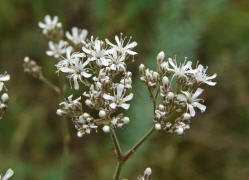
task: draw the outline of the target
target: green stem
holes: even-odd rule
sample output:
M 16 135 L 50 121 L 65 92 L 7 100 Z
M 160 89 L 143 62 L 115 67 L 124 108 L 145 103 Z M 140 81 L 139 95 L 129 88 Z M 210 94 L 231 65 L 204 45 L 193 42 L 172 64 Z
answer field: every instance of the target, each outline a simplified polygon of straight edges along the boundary
M 118 160 L 115 172 L 113 179 L 115 180 L 119 180 L 120 174 L 123 164 L 123 162 L 119 162 Z
M 67 179 L 65 178 L 67 174 L 67 167 L 69 156 L 69 147 L 68 145 L 70 141 L 70 135 L 68 127 L 68 124 L 65 118 L 62 119 L 63 123 L 63 151 L 61 168 L 62 168 L 62 180 L 63 180 Z
M 138 141 L 126 154 L 125 154 L 123 158 L 124 160 L 125 161 L 129 159 L 136 151 L 151 135 L 154 131 L 154 126 Z
M 62 93 L 59 87 L 58 87 L 52 83 L 42 75 L 41 75 L 39 79 L 43 82 L 50 88 L 54 91 L 59 95 L 63 94 Z
M 115 153 L 117 157 L 118 161 L 120 159 L 122 159 L 122 151 L 117 137 L 114 129 L 112 127 L 111 129 L 111 135 L 115 149 Z

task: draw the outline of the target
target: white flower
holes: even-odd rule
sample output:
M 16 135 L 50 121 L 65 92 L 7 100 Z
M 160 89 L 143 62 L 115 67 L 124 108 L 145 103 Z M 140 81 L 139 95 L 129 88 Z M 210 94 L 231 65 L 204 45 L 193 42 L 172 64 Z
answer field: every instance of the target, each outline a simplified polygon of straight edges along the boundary
M 115 45 L 112 43 L 107 39 L 105 39 L 106 43 L 110 45 L 111 47 L 112 45 L 113 51 L 117 51 L 123 55 L 126 56 L 127 54 L 130 55 L 136 55 L 137 53 L 137 52 L 130 50 L 137 46 L 137 42 L 134 41 L 130 43 L 130 40 L 128 41 L 126 45 L 124 45 L 126 38 L 127 37 L 123 38 L 122 35 L 122 33 L 120 39 L 116 34 L 115 38 L 115 42 L 116 40 L 117 45 Z
M 116 109 L 116 107 L 122 107 L 122 108 L 127 110 L 128 108 L 129 110 L 130 104 L 125 103 L 133 98 L 133 93 L 128 94 L 130 95 L 125 96 L 124 85 L 120 84 L 119 84 L 116 89 L 116 94 L 114 91 L 114 96 L 111 96 L 107 94 L 104 94 L 103 97 L 105 100 L 111 101 L 111 104 L 109 105 L 112 109 Z
M 67 77 L 69 80 L 73 80 L 74 84 L 74 87 L 77 91 L 79 89 L 79 85 L 78 80 L 79 80 L 84 83 L 83 78 L 87 78 L 91 77 L 91 74 L 89 73 L 89 69 L 85 67 L 87 66 L 89 62 L 88 60 L 84 62 L 83 61 L 84 54 L 80 53 L 75 53 L 73 54 L 72 55 L 70 50 L 67 50 L 67 55 L 66 53 L 67 58 L 59 62 L 56 66 L 58 70 L 59 71 L 69 74 Z
M 12 169 L 8 169 L 4 176 L 2 177 L 0 174 L 0 180 L 7 180 L 11 177 L 13 176 L 14 172 Z
M 118 55 L 117 51 L 115 51 L 110 55 L 109 54 L 108 58 L 110 61 L 109 60 L 110 65 L 110 69 L 116 71 L 116 70 L 120 71 L 121 70 L 126 71 L 126 65 L 124 61 L 125 59 L 125 57 L 121 55 Z
M 48 42 L 49 48 L 51 50 L 47 50 L 46 53 L 48 56 L 52 56 L 57 59 L 62 56 L 62 55 L 66 53 L 68 43 L 65 41 L 61 40 L 57 43 L 55 43 L 51 41 Z
M 47 34 L 50 31 L 54 30 L 55 28 L 59 28 L 63 25 L 59 22 L 58 21 L 58 17 L 56 16 L 54 16 L 52 20 L 50 15 L 46 15 L 44 19 L 45 23 L 41 22 L 38 23 L 38 25 L 42 30 L 43 28 L 43 34 Z
M 89 48 L 83 47 L 82 50 L 89 56 L 89 60 L 92 61 L 96 61 L 97 64 L 101 66 L 108 66 L 110 64 L 110 60 L 106 58 L 106 55 L 110 54 L 110 51 L 106 50 L 103 46 L 104 42 L 100 40 L 96 39 L 95 39 L 93 43 L 93 46 Z
M 188 74 L 192 69 L 191 65 L 192 67 L 192 63 L 191 61 L 187 61 L 186 63 L 186 59 L 184 62 L 185 63 L 183 63 L 178 66 L 177 65 L 176 59 L 172 60 L 172 58 L 167 59 L 169 60 L 169 64 L 173 67 L 172 68 L 168 68 L 169 71 L 174 72 L 174 76 L 183 77 L 187 78 L 186 74 Z
M 69 34 L 71 33 L 67 31 L 65 34 L 68 40 L 72 41 L 73 43 L 77 45 L 85 41 L 88 33 L 89 32 L 85 29 L 80 29 L 76 27 L 73 27 L 72 30 L 72 34 Z
M 195 112 L 194 107 L 196 107 L 202 111 L 200 112 L 204 112 L 206 110 L 206 106 L 199 103 L 201 101 L 203 101 L 203 99 L 198 99 L 198 98 L 203 91 L 203 89 L 199 88 L 198 88 L 195 93 L 192 94 L 186 91 L 182 91 L 183 94 L 179 94 L 177 97 L 177 99 L 181 102 L 182 102 L 186 103 L 187 107 L 187 112 L 188 110 L 192 118 L 193 117 L 195 116 Z
M 199 65 L 198 65 L 197 69 L 195 69 L 191 71 L 193 73 L 195 80 L 196 78 L 197 83 L 205 83 L 211 86 L 215 86 L 216 84 L 216 82 L 212 82 L 211 80 L 217 77 L 217 74 L 216 73 L 211 76 L 207 76 L 206 72 L 208 68 L 209 67 L 204 68 L 201 64 Z

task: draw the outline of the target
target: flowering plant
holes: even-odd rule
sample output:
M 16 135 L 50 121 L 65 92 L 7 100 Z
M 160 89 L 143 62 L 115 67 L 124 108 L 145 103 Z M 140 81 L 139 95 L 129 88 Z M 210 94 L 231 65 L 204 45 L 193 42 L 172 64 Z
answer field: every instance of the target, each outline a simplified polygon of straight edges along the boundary
M 130 122 L 130 118 L 125 114 L 125 110 L 129 110 L 130 102 L 134 96 L 132 92 L 132 74 L 127 67 L 126 62 L 133 58 L 138 53 L 133 50 L 138 44 L 130 38 L 124 37 L 122 33 L 115 36 L 115 43 L 107 39 L 103 40 L 92 36 L 88 37 L 88 30 L 73 27 L 71 32 L 67 31 L 64 36 L 63 26 L 58 20 L 58 16 L 52 17 L 47 15 L 44 22 L 39 22 L 39 26 L 47 39 L 49 48 L 46 52 L 47 55 L 55 58 L 56 62 L 55 66 L 58 74 L 63 74 L 69 80 L 70 86 L 81 94 L 79 97 L 75 97 L 75 93 L 67 97 L 60 103 L 56 113 L 64 119 L 71 119 L 72 122 L 77 132 L 77 137 L 82 137 L 102 129 L 104 133 L 110 133 L 115 149 L 115 154 L 117 161 L 117 167 L 114 176 L 115 180 L 119 179 L 122 166 L 148 138 L 155 131 L 165 131 L 177 135 L 183 135 L 187 129 L 190 129 L 191 118 L 195 117 L 197 108 L 202 112 L 206 111 L 206 106 L 202 104 L 204 100 L 199 97 L 203 92 L 202 85 L 206 84 L 213 87 L 216 83 L 212 81 L 217 75 L 208 76 L 206 73 L 207 69 L 198 63 L 194 69 L 192 63 L 185 58 L 185 62 L 178 64 L 176 58 L 166 58 L 163 51 L 159 53 L 156 59 L 157 65 L 156 71 L 148 69 L 142 64 L 139 66 L 140 78 L 147 88 L 153 105 L 153 110 L 154 114 L 151 129 L 129 150 L 125 153 L 123 153 L 115 132 L 116 128 L 123 128 Z M 24 57 L 24 71 L 41 80 L 56 92 L 59 96 L 64 96 L 65 86 L 57 87 L 44 77 L 41 67 L 33 60 L 28 57 Z M 151 173 L 151 169 L 147 168 L 143 176 L 138 177 L 138 179 L 149 179 Z M 69 140 L 65 134 L 65 142 L 64 146 L 67 146 Z

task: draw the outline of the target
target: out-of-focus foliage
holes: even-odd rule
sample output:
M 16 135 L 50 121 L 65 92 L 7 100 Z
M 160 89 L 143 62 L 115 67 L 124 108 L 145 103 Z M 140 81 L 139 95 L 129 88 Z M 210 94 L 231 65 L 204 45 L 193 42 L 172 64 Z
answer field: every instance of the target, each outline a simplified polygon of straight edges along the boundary
M 10 167 L 16 171 L 13 179 L 24 180 L 51 180 L 60 179 L 61 175 L 62 145 L 62 122 L 55 114 L 59 100 L 54 93 L 45 87 L 42 83 L 23 73 L 22 64 L 24 55 L 29 55 L 43 66 L 44 74 L 55 83 L 59 82 L 55 72 L 54 61 L 43 52 L 48 48 L 46 42 L 43 38 L 37 26 L 37 22 L 43 19 L 44 14 L 58 15 L 63 23 L 66 30 L 74 26 L 87 28 L 92 35 L 111 38 L 115 34 L 122 32 L 127 35 L 131 35 L 138 42 L 137 55 L 134 62 L 129 63 L 129 67 L 133 71 L 135 84 L 134 88 L 135 98 L 129 112 L 132 121 L 126 128 L 118 132 L 123 147 L 127 149 L 143 135 L 152 123 L 152 110 L 148 94 L 137 76 L 138 64 L 143 63 L 151 67 L 155 67 L 155 56 L 161 50 L 165 50 L 167 55 L 176 56 L 181 61 L 186 56 L 209 66 L 210 73 L 218 72 L 218 85 L 214 88 L 207 89 L 205 94 L 208 98 L 206 103 L 208 107 L 207 112 L 194 119 L 191 130 L 184 137 L 177 137 L 162 133 L 155 134 L 126 165 L 122 177 L 133 179 L 143 171 L 149 164 L 153 170 L 152 179 L 217 179 L 222 180 L 245 179 L 249 178 L 249 83 L 248 79 L 249 65 L 249 2 L 245 0 L 128 0 L 124 1 L 104 0 L 60 0 L 0 0 L 0 72 L 7 70 L 13 77 L 8 85 L 10 98 L 9 108 L 0 124 L 0 170 L 6 169 Z M 79 139 L 76 134 L 71 122 L 69 122 L 71 135 L 69 166 L 66 179 L 99 179 L 108 180 L 112 175 L 115 164 L 110 137 L 106 134 L 100 133 Z

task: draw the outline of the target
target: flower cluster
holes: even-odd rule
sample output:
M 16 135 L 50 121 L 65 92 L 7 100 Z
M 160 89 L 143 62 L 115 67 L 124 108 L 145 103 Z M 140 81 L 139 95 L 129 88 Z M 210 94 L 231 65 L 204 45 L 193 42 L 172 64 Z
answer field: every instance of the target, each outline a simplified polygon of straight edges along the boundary
M 3 115 L 7 108 L 9 97 L 7 93 L 7 89 L 5 85 L 5 82 L 10 80 L 10 75 L 6 73 L 2 74 L 0 76 L 0 94 L 1 92 L 0 97 L 1 95 L 0 104 L 0 120 L 1 120 Z
M 144 172 L 144 175 L 142 176 L 140 176 L 136 179 L 139 180 L 149 180 L 152 173 L 152 172 L 151 168 L 146 168 Z
M 34 77 L 39 79 L 40 78 L 42 74 L 42 70 L 40 66 L 38 65 L 37 64 L 34 60 L 30 60 L 30 58 L 28 57 L 24 57 L 24 61 L 23 65 L 24 71 L 25 72 L 33 76 Z
M 63 73 L 69 81 L 71 86 L 76 90 L 82 89 L 81 96 L 77 98 L 73 99 L 73 95 L 70 95 L 64 102 L 60 103 L 57 112 L 58 115 L 71 118 L 77 131 L 78 136 L 81 137 L 85 134 L 90 134 L 93 130 L 96 131 L 100 126 L 104 132 L 108 133 L 111 128 L 121 128 L 131 120 L 126 115 L 121 111 L 128 110 L 130 106 L 129 102 L 133 97 L 133 93 L 131 93 L 132 83 L 132 73 L 127 70 L 126 63 L 131 57 L 137 54 L 133 49 L 137 44 L 135 41 L 131 42 L 131 38 L 123 37 L 123 35 L 115 36 L 115 43 L 114 43 L 107 39 L 103 40 L 90 36 L 90 38 L 87 37 L 88 31 L 84 29 L 73 27 L 71 31 L 66 31 L 65 36 L 60 33 L 63 32 L 62 23 L 58 23 L 58 17 L 55 16 L 52 20 L 48 14 L 45 18 L 45 23 L 39 23 L 39 27 L 43 29 L 43 34 L 50 40 L 48 41 L 49 49 L 46 54 L 55 58 L 57 61 L 55 65 L 58 73 Z M 25 68 L 27 72 L 31 72 L 35 75 L 33 68 L 37 66 L 35 65 L 29 68 Z
M 11 177 L 13 176 L 14 172 L 12 169 L 8 169 L 6 173 L 4 173 L 6 174 L 2 176 L 0 173 L 0 180 L 7 180 Z
M 142 63 L 139 68 L 141 77 L 141 81 L 145 83 L 149 90 L 151 94 L 156 93 L 155 97 L 160 96 L 162 101 L 156 106 L 155 111 L 154 124 L 156 130 L 166 130 L 167 132 L 174 133 L 178 135 L 183 135 L 184 131 L 190 128 L 190 119 L 196 115 L 196 108 L 203 112 L 206 110 L 206 106 L 202 104 L 204 100 L 198 97 L 203 93 L 203 89 L 199 87 L 203 84 L 206 84 L 213 87 L 216 83 L 212 81 L 217 75 L 208 76 L 206 73 L 207 69 L 202 66 L 197 64 L 196 68 L 192 68 L 192 62 L 185 59 L 184 63 L 177 64 L 176 59 L 168 58 L 168 61 L 164 61 L 165 57 L 164 52 L 160 52 L 157 57 L 157 71 L 150 70 L 145 68 L 145 67 Z

